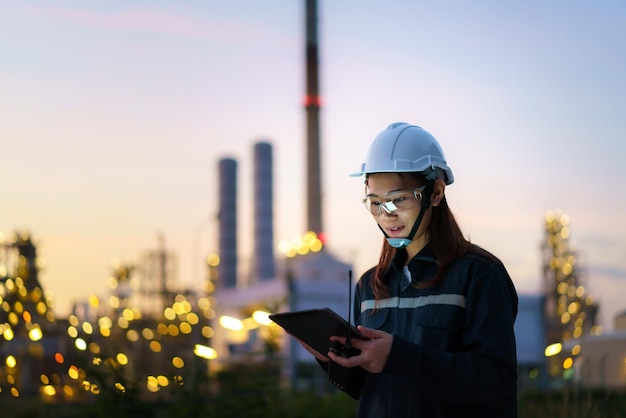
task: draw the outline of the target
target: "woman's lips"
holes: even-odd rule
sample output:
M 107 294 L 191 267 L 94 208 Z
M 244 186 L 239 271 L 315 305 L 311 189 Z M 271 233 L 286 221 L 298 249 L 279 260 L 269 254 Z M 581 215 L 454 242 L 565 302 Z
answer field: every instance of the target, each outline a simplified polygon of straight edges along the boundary
M 404 228 L 405 227 L 399 226 L 395 226 L 391 227 L 388 227 L 386 228 L 388 235 L 392 236 L 396 236 L 400 234 Z

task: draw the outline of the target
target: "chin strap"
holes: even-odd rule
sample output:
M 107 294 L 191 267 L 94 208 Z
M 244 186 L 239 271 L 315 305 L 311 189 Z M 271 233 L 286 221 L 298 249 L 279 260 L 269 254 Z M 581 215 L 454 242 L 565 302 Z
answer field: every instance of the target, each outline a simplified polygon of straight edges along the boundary
M 412 241 L 421 223 L 423 217 L 426 211 L 431 205 L 431 199 L 430 199 L 434 186 L 434 180 L 429 180 L 424 191 L 422 195 L 421 204 L 421 209 L 419 214 L 407 238 L 390 238 L 382 228 L 378 225 L 380 229 L 386 237 L 388 244 L 397 249 L 404 248 L 408 246 Z

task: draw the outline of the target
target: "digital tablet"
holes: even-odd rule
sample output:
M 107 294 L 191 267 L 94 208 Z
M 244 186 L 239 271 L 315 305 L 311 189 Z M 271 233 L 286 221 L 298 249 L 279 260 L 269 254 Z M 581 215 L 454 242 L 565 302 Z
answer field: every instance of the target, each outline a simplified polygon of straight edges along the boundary
M 288 333 L 301 340 L 318 352 L 326 357 L 331 345 L 330 336 L 347 336 L 349 329 L 351 338 L 366 339 L 354 326 L 350 325 L 347 321 L 332 310 L 328 308 L 322 308 L 307 310 L 270 314 L 269 318 L 282 327 Z

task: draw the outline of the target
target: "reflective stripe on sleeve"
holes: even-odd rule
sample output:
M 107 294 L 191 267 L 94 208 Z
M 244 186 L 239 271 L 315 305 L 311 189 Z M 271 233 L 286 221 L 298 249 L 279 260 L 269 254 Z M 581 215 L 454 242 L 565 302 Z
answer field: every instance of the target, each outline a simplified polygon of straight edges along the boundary
M 374 309 L 397 308 L 404 309 L 408 309 L 437 304 L 444 305 L 453 305 L 465 308 L 466 304 L 465 296 L 457 294 L 442 294 L 438 295 L 432 295 L 408 298 L 403 298 L 395 297 L 383 299 L 377 301 L 373 299 L 362 301 L 361 306 L 361 312 Z

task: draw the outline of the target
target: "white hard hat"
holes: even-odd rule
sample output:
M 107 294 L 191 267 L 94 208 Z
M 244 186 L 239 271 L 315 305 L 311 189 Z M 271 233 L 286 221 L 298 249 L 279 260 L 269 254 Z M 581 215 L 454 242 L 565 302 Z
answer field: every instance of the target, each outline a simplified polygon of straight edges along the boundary
M 401 122 L 397 122 L 390 125 L 376 136 L 370 146 L 365 161 L 362 165 L 360 171 L 350 174 L 352 176 L 359 176 L 372 173 L 413 172 L 438 173 L 436 177 L 442 177 L 447 185 L 452 184 L 454 180 L 452 172 L 448 166 L 443 152 L 437 140 L 429 133 L 420 127 Z M 444 176 L 440 175 L 443 170 Z

